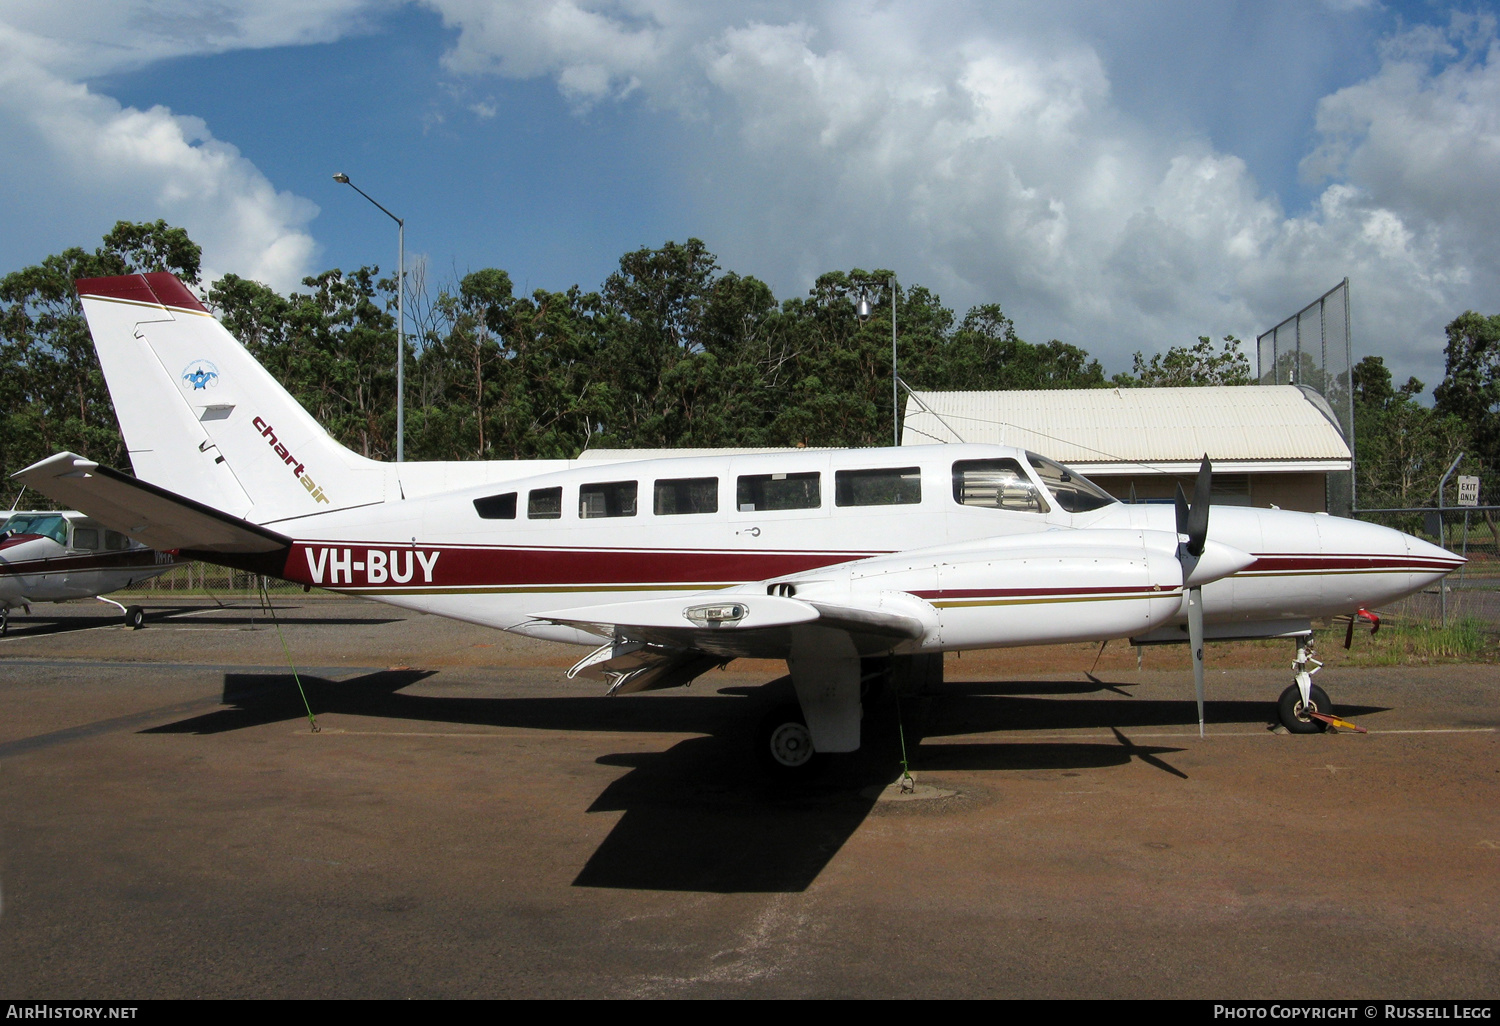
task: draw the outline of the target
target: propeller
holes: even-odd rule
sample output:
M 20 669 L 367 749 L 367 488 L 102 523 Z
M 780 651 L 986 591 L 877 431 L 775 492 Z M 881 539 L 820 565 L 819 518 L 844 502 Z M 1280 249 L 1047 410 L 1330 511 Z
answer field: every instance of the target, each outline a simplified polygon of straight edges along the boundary
M 1200 733 L 1200 738 L 1205 736 L 1204 695 L 1204 664 L 1203 660 L 1204 630 L 1202 584 L 1189 586 L 1188 580 L 1206 546 L 1211 488 L 1211 462 L 1205 453 L 1195 482 L 1193 502 L 1189 505 L 1180 483 L 1177 487 L 1175 500 L 1176 526 L 1179 539 L 1178 558 L 1182 566 L 1187 608 L 1189 637 L 1192 654 Z

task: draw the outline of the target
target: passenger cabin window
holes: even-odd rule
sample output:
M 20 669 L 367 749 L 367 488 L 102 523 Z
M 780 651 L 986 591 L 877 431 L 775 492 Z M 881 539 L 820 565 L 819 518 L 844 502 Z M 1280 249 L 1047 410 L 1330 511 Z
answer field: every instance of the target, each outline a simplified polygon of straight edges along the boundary
M 515 519 L 517 512 L 517 493 L 512 492 L 503 494 L 474 499 L 473 504 L 479 516 L 483 519 Z
M 1019 464 L 1012 458 L 958 461 L 953 464 L 953 492 L 955 501 L 962 505 L 1018 511 L 1047 513 L 1050 508 Z
M 737 483 L 737 507 L 740 512 L 752 512 L 819 508 L 821 504 L 821 475 L 817 472 L 804 473 L 755 475 L 739 476 Z
M 75 527 L 73 534 L 73 547 L 94 550 L 98 550 L 100 546 L 99 530 L 97 528 Z
M 547 488 L 530 490 L 528 498 L 528 519 L 560 519 L 562 514 L 562 487 Z
M 1027 458 L 1048 490 L 1052 493 L 1060 507 L 1070 513 L 1082 513 L 1111 504 L 1118 501 L 1097 485 L 1070 469 L 1036 453 L 1028 452 Z
M 638 485 L 635 481 L 584 484 L 579 489 L 579 517 L 583 519 L 635 516 Z
M 105 535 L 105 548 L 109 551 L 121 551 L 129 549 L 131 545 L 130 539 L 122 534 L 110 530 L 106 530 Z
M 654 488 L 653 511 L 655 515 L 709 514 L 718 512 L 718 479 L 714 477 L 656 480 Z
M 916 504 L 921 502 L 921 482 L 920 469 L 916 467 L 839 471 L 835 473 L 835 504 L 841 507 Z

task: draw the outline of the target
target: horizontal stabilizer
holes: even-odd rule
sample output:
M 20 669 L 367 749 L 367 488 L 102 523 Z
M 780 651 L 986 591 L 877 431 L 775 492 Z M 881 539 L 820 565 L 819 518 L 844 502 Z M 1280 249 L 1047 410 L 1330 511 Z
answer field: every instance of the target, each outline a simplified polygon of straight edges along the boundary
M 290 539 L 266 528 L 232 516 L 162 488 L 131 477 L 67 451 L 50 457 L 14 474 L 13 478 L 66 506 L 78 510 L 137 541 L 157 550 L 190 550 L 211 553 L 267 553 L 290 547 Z

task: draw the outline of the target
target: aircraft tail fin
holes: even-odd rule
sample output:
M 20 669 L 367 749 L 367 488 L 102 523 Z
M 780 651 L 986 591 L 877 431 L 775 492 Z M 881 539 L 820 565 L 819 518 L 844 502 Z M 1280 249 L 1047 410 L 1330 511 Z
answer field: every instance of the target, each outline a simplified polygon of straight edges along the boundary
M 175 275 L 160 272 L 78 280 L 76 285 L 137 478 L 203 505 L 260 523 L 384 500 L 389 479 L 385 465 L 360 457 L 335 441 L 216 319 Z

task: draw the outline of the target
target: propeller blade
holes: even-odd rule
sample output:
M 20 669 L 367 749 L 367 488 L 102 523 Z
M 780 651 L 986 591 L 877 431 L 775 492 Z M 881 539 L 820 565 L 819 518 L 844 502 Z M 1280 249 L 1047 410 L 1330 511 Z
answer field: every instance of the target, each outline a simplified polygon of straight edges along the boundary
M 1190 512 L 1185 494 L 1180 483 L 1176 487 L 1175 505 L 1176 521 L 1176 529 L 1179 536 L 1187 535 Z
M 1194 557 L 1202 554 L 1207 535 L 1208 520 L 1211 501 L 1211 464 L 1207 455 L 1205 454 L 1198 474 L 1186 531 L 1180 532 L 1188 535 L 1187 551 Z
M 1202 587 L 1187 588 L 1189 638 L 1193 664 L 1200 733 L 1200 738 L 1205 737 L 1204 688 L 1204 624 Z

